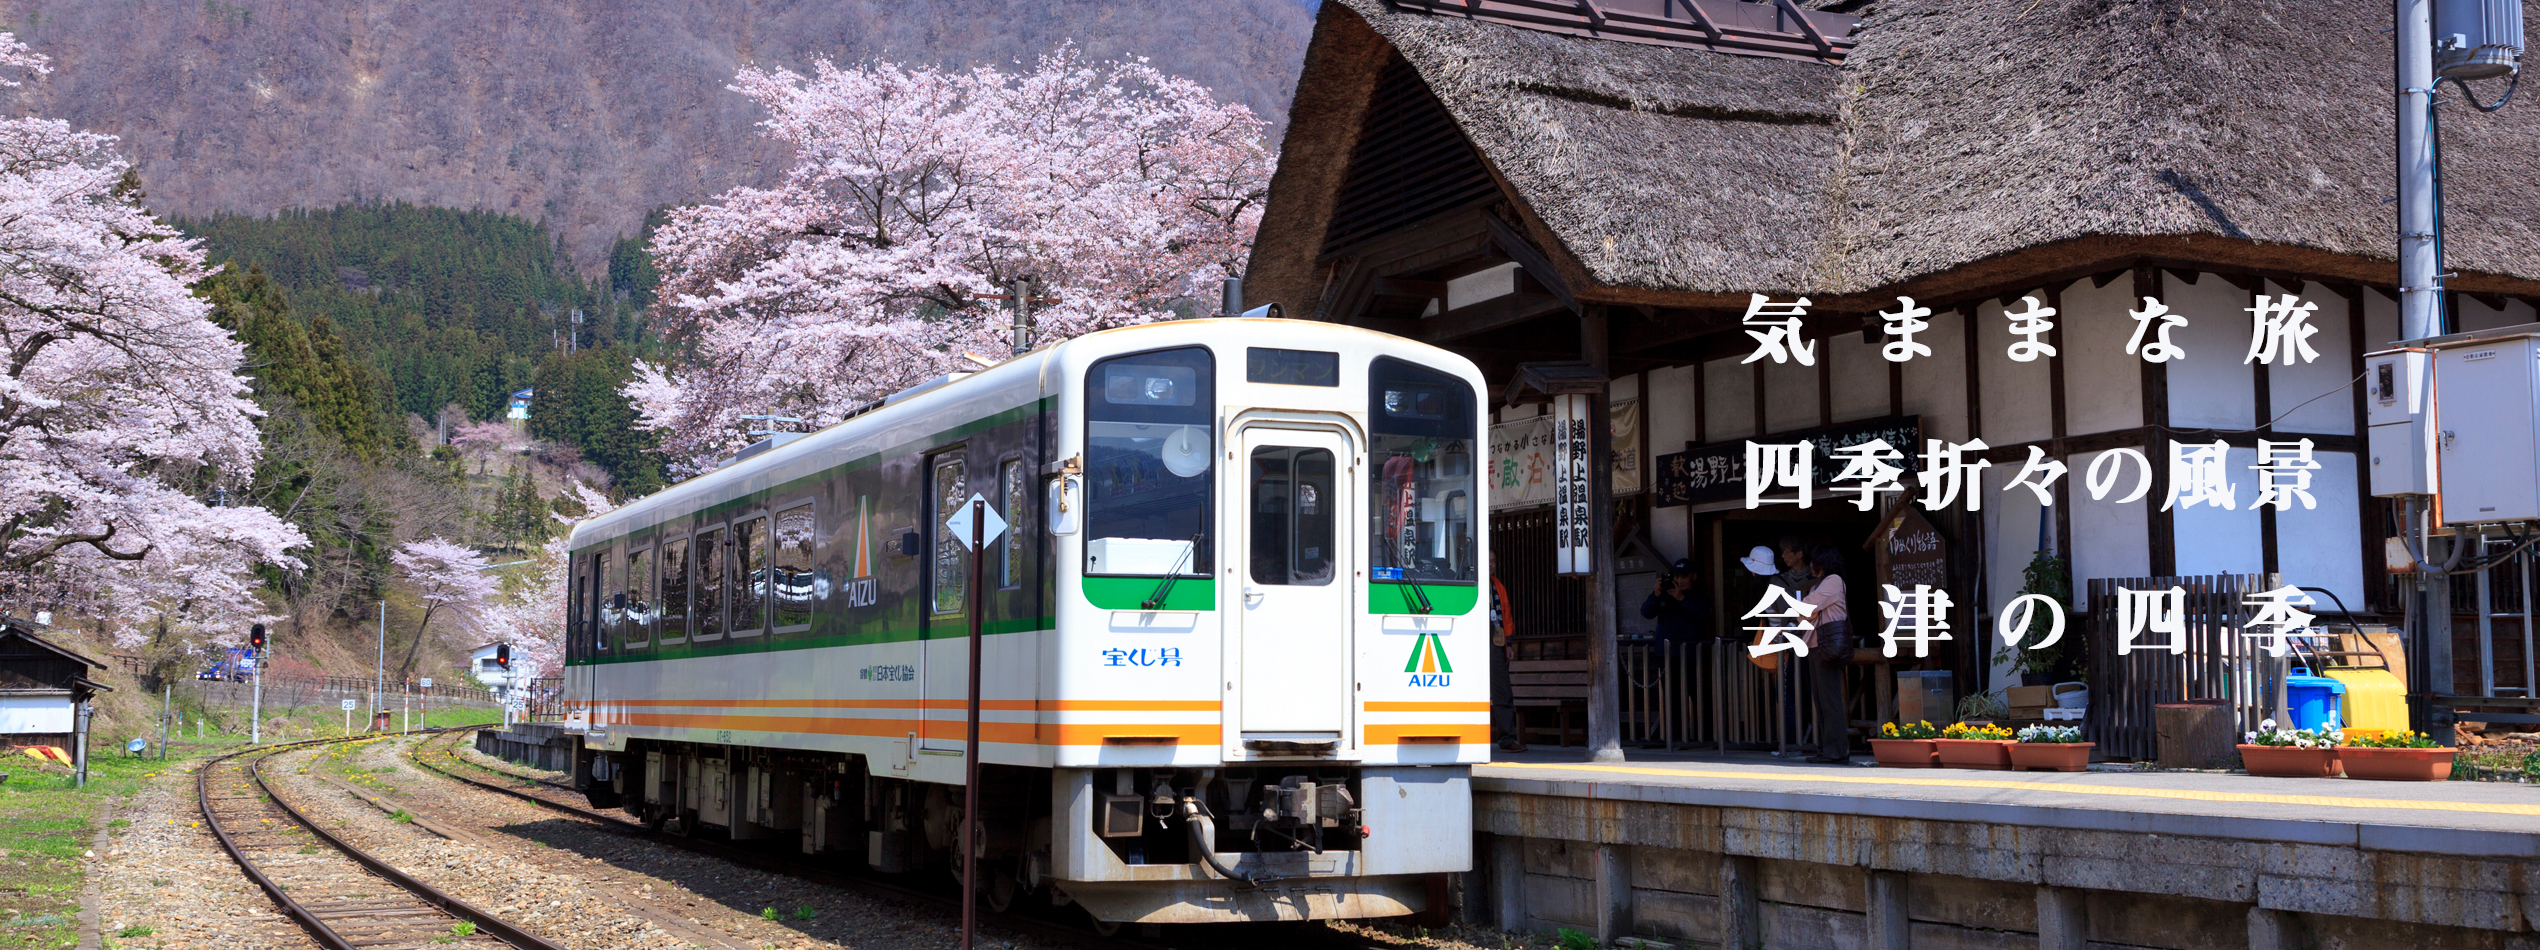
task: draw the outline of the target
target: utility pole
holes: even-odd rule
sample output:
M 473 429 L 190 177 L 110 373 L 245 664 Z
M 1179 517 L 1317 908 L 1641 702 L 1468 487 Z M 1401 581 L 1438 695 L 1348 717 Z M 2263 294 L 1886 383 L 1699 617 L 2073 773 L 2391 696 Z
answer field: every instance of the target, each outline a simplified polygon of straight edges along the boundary
M 983 592 L 987 513 L 985 500 L 974 494 L 969 515 L 969 539 L 970 571 L 965 595 L 968 611 L 969 661 L 967 683 L 964 806 L 960 839 L 963 855 L 962 876 L 963 880 L 961 950 L 973 950 L 976 920 L 978 845 L 974 839 L 979 823 L 979 786 L 982 758 L 980 730 L 981 710 L 981 668 L 983 657 L 982 621 L 987 601 Z M 1027 285 L 1017 282 L 1018 306 L 1028 306 L 1021 303 Z
M 378 641 L 374 688 L 371 698 L 370 711 L 375 723 L 381 708 L 384 689 L 384 647 L 385 625 L 385 603 L 383 599 L 379 606 Z
M 1030 351 L 1032 332 L 1034 328 L 1030 294 L 1033 282 L 1027 278 L 1009 282 L 1009 293 L 1014 306 L 1014 319 L 1011 331 L 1011 351 L 1013 356 L 1022 356 Z
M 251 628 L 251 646 L 249 651 L 253 681 L 251 704 L 251 745 L 261 744 L 261 696 L 262 674 L 266 665 L 265 656 L 269 651 L 265 644 L 266 630 L 262 624 L 254 624 Z
M 2394 0 L 2396 21 L 2394 29 L 2399 227 L 2400 336 L 2404 340 L 2420 340 L 2442 334 L 2443 301 L 2437 233 L 2439 190 L 2435 151 L 2433 0 Z
M 167 757 L 172 708 L 172 684 L 163 683 L 163 698 L 162 729 L 159 753 L 159 759 L 164 761 Z

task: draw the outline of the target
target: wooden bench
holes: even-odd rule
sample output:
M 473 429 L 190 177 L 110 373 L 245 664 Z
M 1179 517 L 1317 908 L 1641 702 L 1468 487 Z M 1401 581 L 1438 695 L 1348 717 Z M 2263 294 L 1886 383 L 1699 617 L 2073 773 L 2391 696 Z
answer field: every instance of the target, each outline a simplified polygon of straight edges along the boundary
M 1556 745 L 1566 745 L 1571 729 L 1571 708 L 1580 710 L 1582 743 L 1585 741 L 1584 722 L 1587 702 L 1590 692 L 1590 661 L 1580 660 L 1517 660 L 1509 663 L 1510 682 L 1517 712 L 1517 727 L 1521 740 L 1531 733 L 1553 732 Z M 1555 710 L 1556 728 L 1551 730 L 1528 727 L 1523 711 L 1529 707 L 1549 707 Z

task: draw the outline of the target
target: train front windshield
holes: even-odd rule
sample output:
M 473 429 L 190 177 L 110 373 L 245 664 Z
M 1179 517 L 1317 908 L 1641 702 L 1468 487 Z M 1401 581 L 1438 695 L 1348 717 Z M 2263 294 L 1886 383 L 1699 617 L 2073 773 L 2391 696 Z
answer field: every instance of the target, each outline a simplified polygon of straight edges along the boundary
M 1212 568 L 1214 361 L 1206 348 L 1190 347 L 1116 357 L 1096 363 L 1086 381 L 1087 574 L 1163 577 L 1210 575 Z
M 1373 580 L 1423 584 L 1476 584 L 1475 511 L 1478 504 L 1475 459 L 1475 400 L 1470 386 L 1456 377 L 1390 358 L 1378 358 L 1370 368 L 1370 456 Z

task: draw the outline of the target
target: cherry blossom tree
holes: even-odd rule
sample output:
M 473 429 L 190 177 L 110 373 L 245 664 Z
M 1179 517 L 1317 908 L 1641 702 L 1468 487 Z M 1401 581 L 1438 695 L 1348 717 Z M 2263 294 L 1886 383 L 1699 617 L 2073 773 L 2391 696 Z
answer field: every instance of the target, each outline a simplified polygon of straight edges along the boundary
M 297 567 L 289 551 L 306 543 L 300 533 L 265 509 L 209 504 L 252 476 L 260 450 L 240 343 L 208 319 L 209 305 L 189 290 L 207 274 L 200 248 L 144 210 L 127 162 L 115 152 L 113 137 L 75 130 L 57 119 L 0 118 L 0 609 L 71 611 L 105 626 L 109 614 L 119 626 L 118 641 L 204 638 L 226 644 L 262 613 L 250 573 L 258 563 Z M 0 33 L 0 67 L 47 72 L 45 61 L 7 33 Z
M 1035 280 L 1037 342 L 1154 319 L 1176 302 L 1209 298 L 1216 279 L 1238 273 L 1250 246 L 1274 160 L 1260 119 L 1240 104 L 1219 102 L 1203 87 L 1136 62 L 1096 64 L 1066 46 L 1028 68 L 952 70 L 885 63 L 844 67 L 822 60 L 808 76 L 787 70 L 743 69 L 733 87 L 768 110 L 761 131 L 791 149 L 795 161 L 774 188 L 733 188 L 711 203 L 674 210 L 652 245 L 663 276 L 661 318 L 685 359 L 671 365 L 640 365 L 625 390 L 681 474 L 701 471 L 747 438 L 742 414 L 777 413 L 825 425 L 856 405 L 938 373 L 972 366 L 961 353 L 1006 353 L 1011 317 L 1004 302 L 980 300 L 1019 279 Z
M 420 646 L 428 640 L 435 615 L 445 616 L 464 630 L 485 630 L 489 612 L 499 591 L 499 580 L 488 571 L 488 561 L 471 548 L 436 537 L 405 543 L 390 558 L 400 581 L 423 609 L 417 631 L 400 664 L 401 677 L 411 673 Z

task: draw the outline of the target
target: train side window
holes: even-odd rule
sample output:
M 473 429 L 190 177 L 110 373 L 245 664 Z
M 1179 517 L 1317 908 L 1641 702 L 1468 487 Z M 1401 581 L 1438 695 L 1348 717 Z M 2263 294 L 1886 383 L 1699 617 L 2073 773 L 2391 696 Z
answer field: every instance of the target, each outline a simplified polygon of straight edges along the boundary
M 603 549 L 596 558 L 600 573 L 595 590 L 599 609 L 599 620 L 594 625 L 593 643 L 595 652 L 604 653 L 609 652 L 620 633 L 619 626 L 625 613 L 612 595 L 623 591 L 624 567 L 609 550 Z
M 999 587 L 1004 588 L 1018 588 L 1023 582 L 1024 539 L 1030 534 L 1026 527 L 1028 521 L 1029 489 L 1025 468 L 1021 459 L 1009 459 L 1002 463 L 1000 469 L 1000 483 L 1002 514 L 1009 526 L 1000 546 Z
M 660 590 L 657 626 L 660 630 L 660 642 L 665 645 L 686 642 L 690 584 L 689 577 L 689 540 L 684 537 L 664 542 L 660 547 Z
M 587 601 L 584 577 L 588 569 L 588 557 L 572 559 L 569 563 L 567 627 L 565 639 L 565 653 L 568 663 L 583 657 L 582 642 L 584 628 L 583 615 Z
M 701 642 L 720 638 L 724 632 L 725 566 L 728 557 L 724 550 L 723 529 L 719 528 L 698 532 L 692 557 L 695 564 L 696 580 L 693 590 L 694 639 Z
M 773 575 L 774 625 L 778 632 L 808 630 L 812 622 L 817 590 L 814 553 L 818 532 L 812 504 L 804 504 L 781 511 L 775 518 L 773 537 L 774 546 Z
M 931 460 L 929 526 L 937 539 L 929 556 L 931 609 L 937 615 L 960 614 L 965 607 L 968 569 L 966 542 L 950 537 L 943 524 L 960 506 L 967 503 L 969 492 L 966 479 L 966 458 L 961 452 L 937 455 Z
M 758 517 L 732 523 L 730 540 L 731 633 L 735 638 L 760 635 L 767 627 L 768 545 L 767 518 Z
M 628 589 L 624 631 L 621 636 L 623 646 L 629 650 L 649 646 L 654 615 L 650 591 L 652 579 L 652 550 L 647 547 L 629 552 L 627 577 Z

